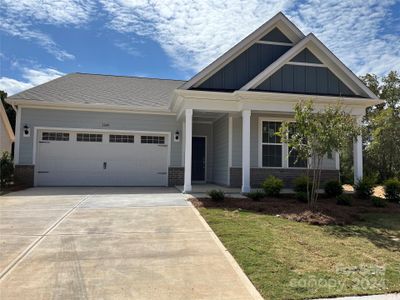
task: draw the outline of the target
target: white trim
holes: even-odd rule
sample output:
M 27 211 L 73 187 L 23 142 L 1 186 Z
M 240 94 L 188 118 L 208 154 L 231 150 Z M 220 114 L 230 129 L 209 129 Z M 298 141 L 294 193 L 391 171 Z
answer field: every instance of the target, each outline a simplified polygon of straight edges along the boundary
M 251 143 L 250 137 L 251 133 L 251 110 L 243 110 L 242 113 L 242 185 L 241 189 L 242 193 L 246 193 L 250 192 L 251 188 L 250 176 L 251 164 L 251 147 L 250 143 Z
M 171 146 L 172 142 L 171 137 L 171 132 L 155 131 L 146 131 L 124 130 L 109 130 L 86 128 L 76 128 L 54 127 L 47 127 L 37 126 L 33 128 L 34 133 L 33 134 L 33 145 L 32 160 L 32 164 L 36 166 L 37 160 L 37 146 L 39 139 L 38 131 L 48 130 L 61 131 L 66 131 L 75 133 L 78 132 L 96 132 L 105 134 L 116 133 L 124 133 L 137 134 L 139 135 L 144 134 L 165 135 L 167 136 L 168 144 L 165 144 L 168 146 L 167 155 L 167 168 L 166 181 L 165 186 L 168 186 L 169 171 L 171 155 Z M 34 186 L 37 186 L 37 179 L 36 172 L 34 172 Z M 103 143 L 107 140 L 103 138 Z
M 172 115 L 176 115 L 176 113 L 170 111 L 169 108 L 164 107 L 164 108 L 145 107 L 133 106 L 126 105 L 126 106 L 117 105 L 95 104 L 64 103 L 57 103 L 41 101 L 33 100 L 26 100 L 13 99 L 6 101 L 12 104 L 27 108 L 40 109 L 44 109 L 82 111 L 105 112 L 125 113 L 142 114 L 149 114 Z
M 16 112 L 15 134 L 14 156 L 14 165 L 19 164 L 20 150 L 20 142 L 21 134 L 20 130 L 21 126 L 21 120 L 22 108 L 18 106 Z
M 274 28 L 277 27 L 291 40 L 296 43 L 304 37 L 304 34 L 282 13 L 280 12 L 273 17 L 229 50 L 198 73 L 178 89 L 188 89 L 194 86 L 198 86 L 230 62 L 269 32 Z
M 228 118 L 228 184 L 230 187 L 230 169 L 232 166 L 232 152 L 233 134 L 233 118 L 234 117 L 230 116 Z
M 287 46 L 291 46 L 295 45 L 292 43 L 282 42 L 278 42 L 268 41 L 258 40 L 260 41 L 256 41 L 255 43 L 260 44 L 272 45 Z
M 308 47 L 313 47 L 318 50 L 326 56 L 325 59 L 313 51 L 313 54 L 325 64 L 329 69 L 333 73 L 340 79 L 342 80 L 345 85 L 357 95 L 363 93 L 372 99 L 378 99 L 378 97 L 369 90 L 354 73 L 349 70 L 328 48 L 311 33 L 310 34 L 289 50 L 273 63 L 239 90 L 247 90 L 255 88 L 273 74 L 277 71 L 305 48 Z M 343 73 L 339 74 L 337 70 L 332 67 L 335 67 Z M 346 79 L 343 75 L 347 76 Z
M 208 180 L 208 154 L 207 156 L 208 149 L 208 145 L 207 136 L 203 135 L 192 135 L 192 140 L 193 142 L 193 138 L 196 137 L 204 138 L 205 140 L 205 157 L 204 180 L 202 181 L 193 181 L 192 179 L 192 183 L 206 183 Z M 192 171 L 193 173 L 193 170 Z
M 192 127 L 193 109 L 186 109 L 185 112 L 185 149 L 184 172 L 184 192 L 186 193 L 191 192 L 192 188 L 191 176 L 192 152 Z
M 290 61 L 285 64 L 287 65 L 294 65 L 301 66 L 318 67 L 325 67 L 326 69 L 326 65 L 317 63 L 298 62 L 294 62 Z

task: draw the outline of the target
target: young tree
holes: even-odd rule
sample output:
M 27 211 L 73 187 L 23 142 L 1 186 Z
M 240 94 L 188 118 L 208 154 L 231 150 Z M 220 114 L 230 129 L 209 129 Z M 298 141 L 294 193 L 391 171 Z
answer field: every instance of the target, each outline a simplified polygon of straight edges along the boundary
M 298 160 L 307 160 L 311 162 L 307 166 L 307 178 L 312 180 L 311 191 L 307 191 L 308 202 L 310 209 L 315 209 L 318 198 L 318 191 L 320 187 L 320 182 L 323 158 L 343 149 L 347 144 L 349 139 L 353 139 L 360 134 L 360 127 L 356 125 L 354 118 L 343 110 L 340 104 L 328 106 L 317 112 L 312 101 L 301 101 L 295 106 L 294 127 L 288 122 L 284 122 L 278 132 L 283 142 L 288 144 L 290 152 L 295 151 Z

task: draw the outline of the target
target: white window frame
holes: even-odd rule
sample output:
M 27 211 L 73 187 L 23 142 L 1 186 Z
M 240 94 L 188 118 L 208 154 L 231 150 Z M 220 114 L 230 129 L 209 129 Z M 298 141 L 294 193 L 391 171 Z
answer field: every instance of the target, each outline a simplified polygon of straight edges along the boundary
M 307 169 L 307 167 L 289 167 L 288 147 L 288 143 L 263 143 L 263 122 L 285 122 L 295 123 L 294 119 L 290 117 L 274 118 L 263 117 L 259 117 L 258 122 L 258 167 L 268 169 Z M 263 166 L 262 155 L 262 151 L 263 145 L 282 145 L 282 162 L 281 167 L 275 167 Z M 310 161 L 307 161 L 309 166 Z

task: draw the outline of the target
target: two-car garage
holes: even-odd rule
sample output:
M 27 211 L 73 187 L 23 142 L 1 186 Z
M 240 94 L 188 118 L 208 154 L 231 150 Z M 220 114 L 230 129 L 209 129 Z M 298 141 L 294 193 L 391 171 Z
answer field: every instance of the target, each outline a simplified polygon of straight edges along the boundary
M 38 129 L 36 135 L 36 149 L 34 149 L 35 163 L 35 185 L 40 186 L 168 186 L 169 145 L 170 141 L 169 133 L 149 132 L 115 131 L 79 130 L 65 129 Z

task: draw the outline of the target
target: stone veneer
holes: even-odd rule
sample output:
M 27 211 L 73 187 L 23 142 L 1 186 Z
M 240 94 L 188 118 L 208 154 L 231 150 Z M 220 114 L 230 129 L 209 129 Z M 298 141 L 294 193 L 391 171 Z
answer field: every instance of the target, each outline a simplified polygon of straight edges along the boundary
M 260 187 L 261 183 L 269 176 L 272 175 L 283 180 L 285 188 L 292 188 L 294 179 L 300 176 L 305 175 L 306 170 L 302 169 L 288 168 L 251 168 L 250 173 L 250 181 L 251 187 L 255 188 Z M 234 168 L 230 168 L 230 187 L 241 187 L 242 181 L 242 168 L 232 167 Z M 331 180 L 339 180 L 339 170 L 322 170 L 321 175 L 321 183 Z
M 168 186 L 177 186 L 184 185 L 184 167 L 169 167 L 168 176 Z
M 34 165 L 15 165 L 14 174 L 14 180 L 16 184 L 22 185 L 30 187 L 34 186 Z

